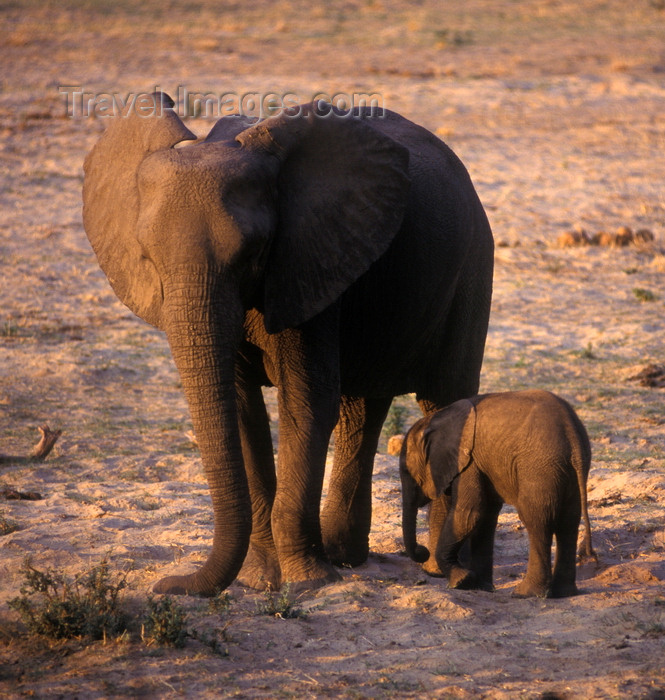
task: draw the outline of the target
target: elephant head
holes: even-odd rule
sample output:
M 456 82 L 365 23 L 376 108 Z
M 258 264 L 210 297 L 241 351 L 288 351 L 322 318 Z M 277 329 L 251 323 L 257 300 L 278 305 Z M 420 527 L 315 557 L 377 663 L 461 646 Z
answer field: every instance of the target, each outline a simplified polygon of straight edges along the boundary
M 155 92 L 155 101 L 163 107 L 149 116 L 131 112 L 114 120 L 86 158 L 83 194 L 85 231 L 116 294 L 133 312 L 166 333 L 185 392 L 211 492 L 215 522 L 213 548 L 205 565 L 192 576 L 165 578 L 155 590 L 211 594 L 233 581 L 246 555 L 251 527 L 251 509 L 237 422 L 234 370 L 246 310 L 259 309 L 270 334 L 305 323 L 331 304 L 382 255 L 401 226 L 408 193 L 408 151 L 358 118 L 316 105 L 306 105 L 257 123 L 238 117 L 221 118 L 206 138 L 199 141 L 179 120 L 170 97 Z
M 450 491 L 453 481 L 470 463 L 475 438 L 476 412 L 473 403 L 468 400 L 461 400 L 418 421 L 409 431 L 403 444 L 400 459 L 400 473 L 402 489 L 403 517 L 402 521 L 403 537 L 406 553 L 411 559 L 420 563 L 427 561 L 430 554 L 426 547 L 417 543 L 416 536 L 417 510 L 436 499 L 444 498 Z

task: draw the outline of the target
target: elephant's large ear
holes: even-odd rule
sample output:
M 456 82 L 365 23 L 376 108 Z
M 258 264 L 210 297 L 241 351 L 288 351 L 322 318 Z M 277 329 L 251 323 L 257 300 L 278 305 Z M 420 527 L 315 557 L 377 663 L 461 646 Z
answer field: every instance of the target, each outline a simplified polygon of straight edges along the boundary
M 195 135 L 186 128 L 172 108 L 174 103 L 168 95 L 155 93 L 141 105 L 135 104 L 122 115 L 115 117 L 86 158 L 84 165 L 83 206 L 83 219 L 85 230 L 100 264 L 117 296 L 136 314 L 153 325 L 160 327 L 162 297 L 161 282 L 153 265 L 143 254 L 137 238 L 136 226 L 139 213 L 139 196 L 137 182 L 137 171 L 142 161 L 157 150 L 170 148 L 181 141 L 197 139 Z
M 267 331 L 274 332 L 296 326 L 313 317 L 332 303 L 384 253 L 401 225 L 408 194 L 408 151 L 370 126 L 366 120 L 333 109 L 328 105 L 305 105 L 258 123 L 237 136 L 237 140 L 246 148 L 263 151 L 280 159 L 278 227 L 266 266 L 265 285 L 265 320 Z
M 476 420 L 476 410 L 474 404 L 470 401 L 465 399 L 456 402 L 436 413 L 431 419 L 428 427 L 424 434 L 425 452 L 438 495 L 448 491 L 454 479 L 470 464 L 475 440 Z

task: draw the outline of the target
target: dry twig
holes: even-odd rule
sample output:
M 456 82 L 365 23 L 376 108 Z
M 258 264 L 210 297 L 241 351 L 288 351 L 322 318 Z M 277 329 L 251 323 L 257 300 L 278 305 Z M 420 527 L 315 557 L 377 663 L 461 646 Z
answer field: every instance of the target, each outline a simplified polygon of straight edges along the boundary
M 21 464 L 44 461 L 53 448 L 58 439 L 63 432 L 60 430 L 52 431 L 46 423 L 45 425 L 38 427 L 42 437 L 29 456 L 22 456 L 0 455 L 0 464 L 5 464 L 10 463 L 17 464 Z

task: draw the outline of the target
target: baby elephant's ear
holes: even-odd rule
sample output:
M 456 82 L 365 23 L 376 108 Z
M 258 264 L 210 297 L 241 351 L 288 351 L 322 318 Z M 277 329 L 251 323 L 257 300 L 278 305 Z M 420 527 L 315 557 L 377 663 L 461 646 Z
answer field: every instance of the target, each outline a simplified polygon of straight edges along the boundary
M 425 432 L 424 439 L 426 457 L 437 492 L 440 494 L 450 490 L 453 480 L 470 464 L 475 437 L 476 409 L 471 401 L 465 399 L 454 403 L 433 415 L 428 428 Z

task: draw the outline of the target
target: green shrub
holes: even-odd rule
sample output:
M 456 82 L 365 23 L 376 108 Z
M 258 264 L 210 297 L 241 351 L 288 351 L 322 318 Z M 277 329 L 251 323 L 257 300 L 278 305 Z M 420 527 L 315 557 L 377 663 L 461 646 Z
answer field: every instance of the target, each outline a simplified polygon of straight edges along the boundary
M 296 607 L 290 593 L 290 587 L 287 582 L 278 594 L 269 589 L 266 590 L 263 596 L 264 600 L 257 603 L 256 608 L 257 614 L 276 617 L 284 619 L 293 618 L 302 618 L 306 617 L 306 613 L 300 607 Z
M 208 608 L 211 613 L 216 613 L 220 614 L 227 613 L 230 609 L 232 598 L 228 592 L 222 591 L 215 596 L 211 598 L 208 603 Z
M 156 599 L 149 597 L 147 603 L 149 607 L 142 634 L 143 640 L 148 644 L 154 644 L 179 648 L 184 646 L 189 635 L 186 626 L 186 611 L 168 595 Z
M 32 565 L 30 559 L 26 559 L 20 569 L 25 579 L 20 591 L 21 595 L 9 601 L 9 606 L 18 612 L 30 633 L 53 639 L 89 638 L 94 640 L 121 633 L 125 630 L 126 617 L 120 608 L 120 592 L 126 585 L 126 573 L 112 578 L 106 559 L 88 571 L 78 575 L 72 581 L 53 569 L 39 570 Z
M 639 288 L 634 288 L 633 293 L 638 300 L 642 302 L 649 302 L 657 300 L 658 298 L 653 292 L 647 289 Z
M 0 512 L 0 536 L 8 535 L 18 530 L 19 526 L 17 522 L 11 519 L 5 517 L 4 513 Z

